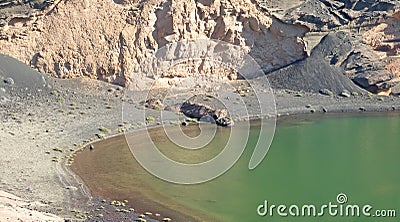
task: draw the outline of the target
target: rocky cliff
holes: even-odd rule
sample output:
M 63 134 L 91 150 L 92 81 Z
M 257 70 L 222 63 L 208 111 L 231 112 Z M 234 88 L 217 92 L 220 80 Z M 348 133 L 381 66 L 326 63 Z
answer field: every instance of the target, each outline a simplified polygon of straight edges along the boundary
M 396 83 L 400 81 L 400 12 L 395 13 L 384 22 L 374 27 L 370 30 L 364 33 L 363 36 L 365 43 L 369 45 L 379 57 L 379 61 L 383 62 L 385 65 L 385 69 L 391 73 L 390 78 L 388 78 L 386 82 L 382 82 L 389 87 L 396 85 Z
M 332 91 L 336 91 L 348 84 L 327 74 L 335 70 L 334 73 L 341 73 L 351 79 L 355 84 L 372 92 L 377 93 L 384 91 L 400 94 L 399 77 L 399 31 L 400 27 L 399 18 L 400 2 L 387 0 L 382 1 L 372 0 L 307 0 L 295 7 L 279 13 L 279 17 L 285 22 L 307 26 L 314 35 L 326 35 L 311 51 L 311 56 L 299 63 L 295 64 L 289 69 L 280 70 L 271 75 L 271 81 L 279 88 L 303 89 L 307 91 L 318 91 L 318 88 L 325 87 L 331 84 L 336 84 L 329 87 Z M 314 62 L 319 60 L 320 64 Z
M 399 88 L 399 2 L 394 0 L 331 0 L 279 1 L 271 0 L 256 2 L 252 0 L 152 0 L 145 1 L 131 0 L 87 0 L 51 1 L 47 0 L 11 1 L 0 0 L 0 52 L 16 58 L 42 72 L 61 78 L 86 77 L 102 80 L 121 85 L 125 85 L 132 81 L 137 82 L 144 81 L 147 77 L 139 73 L 141 63 L 148 58 L 153 56 L 156 51 L 169 43 L 182 40 L 205 38 L 217 39 L 239 46 L 253 57 L 260 65 L 265 73 L 271 73 L 271 80 L 276 88 L 286 88 L 309 91 L 315 91 L 323 86 L 314 85 L 330 82 L 335 85 L 329 87 L 335 91 L 345 88 L 352 90 L 357 89 L 357 85 L 374 92 Z M 322 37 L 327 34 L 327 30 L 332 34 L 313 45 L 323 44 L 315 49 L 307 44 L 305 35 L 313 32 Z M 165 78 L 185 78 L 181 74 L 170 72 Z M 208 70 L 208 75 L 221 74 L 219 70 Z M 327 55 L 324 51 L 327 46 L 331 54 Z M 327 78 L 333 81 L 323 81 Z M 356 85 L 346 79 L 351 79 Z
M 305 42 L 301 39 L 309 29 L 300 25 L 285 24 L 262 10 L 249 0 L 241 1 L 231 0 L 219 1 L 204 0 L 200 1 L 168 0 L 152 0 L 138 3 L 134 1 L 88 0 L 63 1 L 45 10 L 45 14 L 16 20 L 12 19 L 1 29 L 0 53 L 8 54 L 28 64 L 42 72 L 62 78 L 85 76 L 92 78 L 96 78 L 121 85 L 125 85 L 133 77 L 141 80 L 144 76 L 135 76 L 140 63 L 160 48 L 171 42 L 188 39 L 209 38 L 225 41 L 240 46 L 261 64 L 264 71 L 269 72 L 305 58 Z
M 302 24 L 309 27 L 313 31 L 328 31 L 346 26 L 359 29 L 362 28 L 366 28 L 385 21 L 388 15 L 398 9 L 399 4 L 397 1 L 389 0 L 308 0 L 297 7 L 287 10 L 282 19 L 288 22 L 298 24 Z

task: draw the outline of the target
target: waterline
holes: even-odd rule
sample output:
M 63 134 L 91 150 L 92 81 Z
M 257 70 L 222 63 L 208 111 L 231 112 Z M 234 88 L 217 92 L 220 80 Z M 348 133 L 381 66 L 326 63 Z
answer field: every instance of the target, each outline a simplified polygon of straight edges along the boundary
M 275 212 L 273 217 L 266 216 L 261 219 L 256 210 L 265 198 L 271 204 L 279 205 L 284 203 L 288 207 L 299 202 L 299 215 L 301 211 L 301 203 L 315 205 L 317 209 L 323 205 L 336 204 L 333 200 L 338 194 L 343 192 L 351 197 L 349 205 L 358 204 L 361 216 L 363 206 L 369 204 L 374 208 L 370 210 L 371 215 L 377 215 L 375 208 L 380 210 L 400 209 L 398 199 L 400 195 L 400 175 L 396 172 L 400 165 L 398 160 L 400 139 L 397 134 L 400 130 L 400 117 L 394 114 L 375 116 L 330 116 L 321 119 L 299 118 L 293 122 L 301 122 L 301 124 L 282 123 L 278 126 L 276 136 L 266 159 L 253 172 L 246 169 L 252 150 L 252 139 L 257 132 L 256 127 L 252 129 L 248 146 L 243 156 L 232 169 L 214 181 L 202 184 L 189 186 L 172 184 L 156 179 L 143 170 L 130 155 L 128 147 L 124 147 L 123 142 L 105 140 L 97 144 L 95 152 L 83 152 L 75 158 L 75 167 L 81 172 L 77 172 L 95 193 L 116 199 L 124 199 L 130 195 L 129 203 L 135 204 L 157 210 L 161 205 L 166 213 L 173 212 L 177 215 L 182 214 L 193 215 L 197 221 L 206 220 L 203 216 L 208 217 L 208 221 L 241 221 L 244 217 L 247 222 L 264 220 L 273 221 L 287 221 L 289 217 L 280 217 Z M 158 139 L 158 148 L 171 158 L 189 162 L 202 158 L 206 159 L 218 153 L 219 143 L 224 143 L 224 130 L 220 131 L 216 141 L 202 153 L 183 152 L 163 139 L 155 128 L 151 135 Z M 333 217 L 300 217 L 295 217 L 296 221 L 336 221 Z M 372 217 L 350 217 L 349 221 L 375 221 Z M 135 133 L 131 135 L 140 145 L 140 133 Z M 380 219 L 390 221 L 390 217 Z M 386 216 L 391 212 L 385 212 Z

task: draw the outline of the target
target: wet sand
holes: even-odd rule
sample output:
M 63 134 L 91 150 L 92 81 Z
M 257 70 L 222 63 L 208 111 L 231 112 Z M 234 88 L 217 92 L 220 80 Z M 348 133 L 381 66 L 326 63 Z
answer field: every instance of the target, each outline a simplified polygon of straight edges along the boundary
M 86 149 L 79 152 L 75 159 L 75 163 L 72 166 L 73 171 L 82 177 L 85 183 L 90 189 L 93 195 L 101 196 L 111 200 L 123 200 L 125 199 L 129 201 L 129 207 L 124 208 L 133 208 L 141 214 L 149 211 L 153 214 L 146 219 L 152 218 L 160 220 L 166 217 L 173 219 L 173 221 L 216 221 L 204 212 L 200 212 L 186 207 L 178 203 L 171 197 L 164 195 L 161 190 L 154 189 L 150 184 L 154 183 L 155 178 L 144 170 L 134 158 L 126 142 L 125 137 L 121 135 L 109 139 L 105 141 L 94 143 L 95 150 Z M 137 139 L 144 135 L 145 131 L 136 131 L 132 138 Z M 159 213 L 161 216 L 154 216 Z M 127 171 L 133 173 L 126 174 Z M 106 178 L 104 175 L 110 175 Z M 106 215 L 103 219 L 107 219 Z

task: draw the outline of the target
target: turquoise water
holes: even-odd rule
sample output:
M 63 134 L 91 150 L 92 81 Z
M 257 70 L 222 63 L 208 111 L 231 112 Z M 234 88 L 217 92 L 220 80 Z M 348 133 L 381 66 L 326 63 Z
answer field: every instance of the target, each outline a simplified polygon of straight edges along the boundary
M 328 116 L 321 117 L 317 120 L 293 121 L 288 120 L 278 125 L 274 139 L 268 154 L 262 163 L 254 170 L 250 171 L 247 167 L 258 132 L 257 127 L 252 127 L 252 131 L 249 144 L 244 154 L 233 168 L 219 178 L 206 183 L 195 185 L 177 185 L 165 182 L 148 175 L 142 168 L 138 175 L 145 175 L 148 186 L 152 187 L 151 192 L 158 192 L 184 206 L 206 214 L 212 217 L 217 221 L 395 221 L 396 218 L 378 218 L 372 216 L 376 210 L 396 210 L 396 216 L 400 208 L 400 175 L 398 171 L 400 167 L 400 117 L 397 113 L 365 116 Z M 331 203 L 338 204 L 336 198 L 339 193 L 347 194 L 347 202 L 341 205 L 345 208 L 348 204 L 360 206 L 360 217 L 340 216 L 330 216 L 327 209 L 323 216 L 309 217 L 301 216 L 301 207 L 306 204 L 312 204 L 316 206 L 318 214 L 322 205 Z M 294 204 L 300 207 L 300 216 L 280 217 L 275 209 L 273 216 L 267 215 L 263 217 L 257 214 L 257 208 L 265 199 L 270 204 L 278 205 L 283 204 L 289 207 Z M 370 218 L 362 215 L 362 207 L 367 204 L 372 206 Z M 159 143 L 160 149 L 172 148 L 170 143 Z M 217 137 L 226 137 L 230 131 L 221 131 Z M 218 142 L 211 145 L 217 147 L 224 146 Z M 133 158 L 128 160 L 137 162 Z M 101 182 L 96 184 L 101 187 Z M 218 139 L 223 143 L 224 139 Z

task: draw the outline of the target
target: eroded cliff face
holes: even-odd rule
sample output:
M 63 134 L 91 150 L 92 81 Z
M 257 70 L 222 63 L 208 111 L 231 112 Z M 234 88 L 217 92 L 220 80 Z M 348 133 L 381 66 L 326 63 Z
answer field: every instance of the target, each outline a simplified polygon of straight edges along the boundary
M 390 92 L 394 94 L 400 94 L 399 67 L 400 63 L 398 58 L 399 54 L 399 31 L 400 27 L 399 20 L 399 16 L 400 2 L 391 0 L 305 0 L 302 4 L 280 13 L 280 17 L 287 22 L 307 26 L 314 35 L 318 35 L 322 33 L 330 34 L 316 44 L 316 47 L 311 50 L 311 56 L 305 60 L 314 60 L 315 55 L 315 51 L 322 47 L 327 47 L 335 50 L 326 50 L 331 53 L 317 58 L 321 62 L 328 61 L 329 63 L 325 70 L 319 70 L 315 75 L 323 76 L 334 69 L 341 68 L 338 71 L 350 78 L 355 83 L 363 88 L 375 93 L 386 92 Z M 300 63 L 296 69 L 300 76 L 307 77 L 301 80 L 308 82 L 307 87 L 295 78 L 292 78 L 294 83 L 287 83 L 288 79 L 284 80 L 284 76 L 279 80 L 279 75 L 274 75 L 274 79 L 278 79 L 280 83 L 279 87 L 289 87 L 288 84 L 296 89 L 302 88 L 316 90 L 318 85 L 309 84 L 315 81 L 310 76 L 310 69 L 314 72 L 316 68 L 307 67 L 314 62 L 307 62 L 305 63 Z M 346 38 L 340 38 L 336 41 L 331 42 L 325 41 L 328 36 L 331 40 L 332 34 L 341 32 L 346 32 Z M 330 88 L 334 91 L 338 86 L 334 86 Z
M 190 0 L 151 0 L 140 3 L 136 1 L 120 0 L 73 0 L 61 2 L 45 10 L 44 14 L 17 20 L 11 20 L 0 30 L 0 52 L 14 57 L 45 73 L 62 78 L 67 78 L 83 76 L 99 79 L 125 86 L 132 79 L 139 81 L 147 77 L 137 75 L 141 63 L 147 58 L 151 57 L 156 51 L 169 43 L 182 40 L 204 38 L 208 38 L 220 40 L 239 46 L 253 57 L 260 65 L 264 71 L 269 72 L 305 58 L 305 43 L 302 38 L 308 30 L 305 26 L 285 24 L 268 13 L 263 11 L 255 4 L 249 0 L 202 0 L 198 1 Z M 177 77 L 172 73 L 168 78 Z
M 291 23 L 301 24 L 309 27 L 313 31 L 328 31 L 346 26 L 349 28 L 362 29 L 368 29 L 369 26 L 383 22 L 389 14 L 397 9 L 400 5 L 398 1 L 390 0 L 306 0 L 297 7 L 288 10 L 282 17 L 282 19 Z
M 363 38 L 366 43 L 367 44 L 372 47 L 372 48 L 379 57 L 379 60 L 385 63 L 385 69 L 390 72 L 391 75 L 389 79 L 381 84 L 386 84 L 386 88 L 392 87 L 396 85 L 400 82 L 400 21 L 400 12 L 397 12 L 384 22 L 374 27 L 370 30 L 363 34 Z

